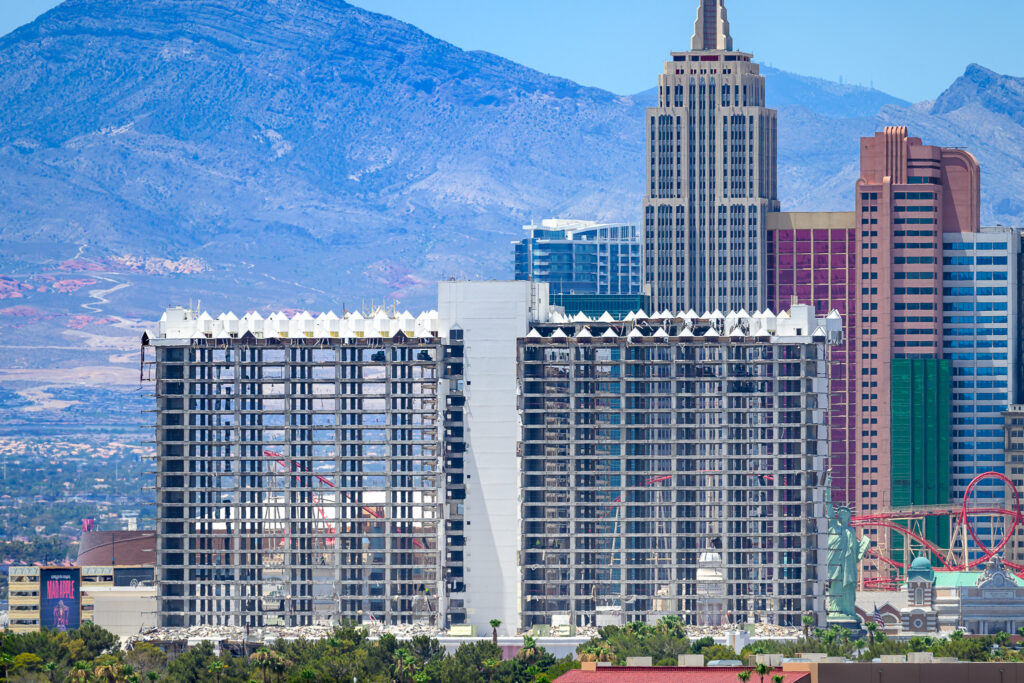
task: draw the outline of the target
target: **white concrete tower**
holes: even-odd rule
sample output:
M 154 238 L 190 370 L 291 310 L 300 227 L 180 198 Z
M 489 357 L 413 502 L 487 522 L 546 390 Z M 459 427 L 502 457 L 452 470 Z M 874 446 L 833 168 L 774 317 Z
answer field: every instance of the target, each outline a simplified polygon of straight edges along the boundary
M 648 173 L 644 210 L 645 268 L 654 310 L 761 310 L 766 306 L 765 277 L 766 213 L 780 210 L 777 195 L 777 112 L 765 107 L 765 82 L 750 54 L 733 51 L 724 0 L 701 0 L 690 51 L 673 54 L 659 80 L 659 106 L 647 110 Z

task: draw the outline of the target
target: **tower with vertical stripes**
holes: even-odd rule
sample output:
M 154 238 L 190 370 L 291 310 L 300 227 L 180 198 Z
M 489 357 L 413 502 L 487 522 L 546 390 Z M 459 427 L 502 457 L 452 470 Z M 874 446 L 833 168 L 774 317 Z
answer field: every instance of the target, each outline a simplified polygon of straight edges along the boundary
M 644 213 L 646 282 L 655 310 L 762 310 L 766 304 L 765 277 L 765 214 L 779 210 L 777 191 L 777 112 L 765 107 L 765 82 L 750 54 L 734 51 L 724 0 L 701 0 L 690 51 L 673 53 L 659 80 L 658 107 L 647 109 L 647 179 Z

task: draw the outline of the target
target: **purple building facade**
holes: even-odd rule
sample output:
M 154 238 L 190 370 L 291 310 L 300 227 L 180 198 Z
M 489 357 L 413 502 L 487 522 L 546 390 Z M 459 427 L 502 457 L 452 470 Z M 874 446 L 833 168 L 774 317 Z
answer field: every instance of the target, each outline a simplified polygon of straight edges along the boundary
M 856 368 L 857 326 L 853 323 L 856 309 L 857 245 L 854 212 L 830 212 L 826 213 L 769 213 L 767 223 L 767 299 L 773 311 L 786 310 L 793 301 L 813 305 L 817 315 L 823 316 L 834 310 L 838 311 L 846 324 L 843 344 L 831 348 L 830 378 L 831 388 L 829 417 L 830 429 L 830 462 L 832 473 L 832 498 L 837 504 L 854 505 L 856 498 L 857 463 L 856 458 L 857 424 Z

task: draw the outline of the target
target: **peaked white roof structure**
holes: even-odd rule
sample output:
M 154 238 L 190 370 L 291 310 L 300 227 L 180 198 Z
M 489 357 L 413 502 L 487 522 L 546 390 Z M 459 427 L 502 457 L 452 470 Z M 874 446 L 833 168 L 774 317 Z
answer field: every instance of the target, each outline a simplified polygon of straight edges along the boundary
M 433 337 L 438 331 L 438 311 L 425 312 L 414 318 L 408 311 L 398 314 L 390 314 L 378 310 L 370 321 L 357 312 L 349 314 L 342 320 L 332 311 L 315 315 L 307 311 L 301 311 L 290 317 L 282 312 L 271 313 L 265 319 L 258 311 L 246 312 L 240 320 L 231 312 L 221 314 L 215 320 L 207 313 L 198 314 L 180 307 L 170 307 L 161 316 L 156 335 L 150 337 L 151 342 L 156 339 L 214 339 L 223 340 L 237 338 L 250 334 L 257 339 L 283 338 L 352 339 L 363 337 L 366 330 L 371 331 L 369 336 L 390 338 L 401 332 L 408 338 Z

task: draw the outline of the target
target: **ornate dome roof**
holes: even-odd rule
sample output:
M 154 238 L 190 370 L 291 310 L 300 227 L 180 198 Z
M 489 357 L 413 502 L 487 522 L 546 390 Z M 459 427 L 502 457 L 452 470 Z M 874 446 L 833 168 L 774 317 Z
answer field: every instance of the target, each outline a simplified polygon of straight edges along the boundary
M 907 577 L 908 581 L 916 579 L 921 579 L 929 581 L 934 581 L 934 570 L 929 559 L 923 556 L 919 556 L 912 561 Z

